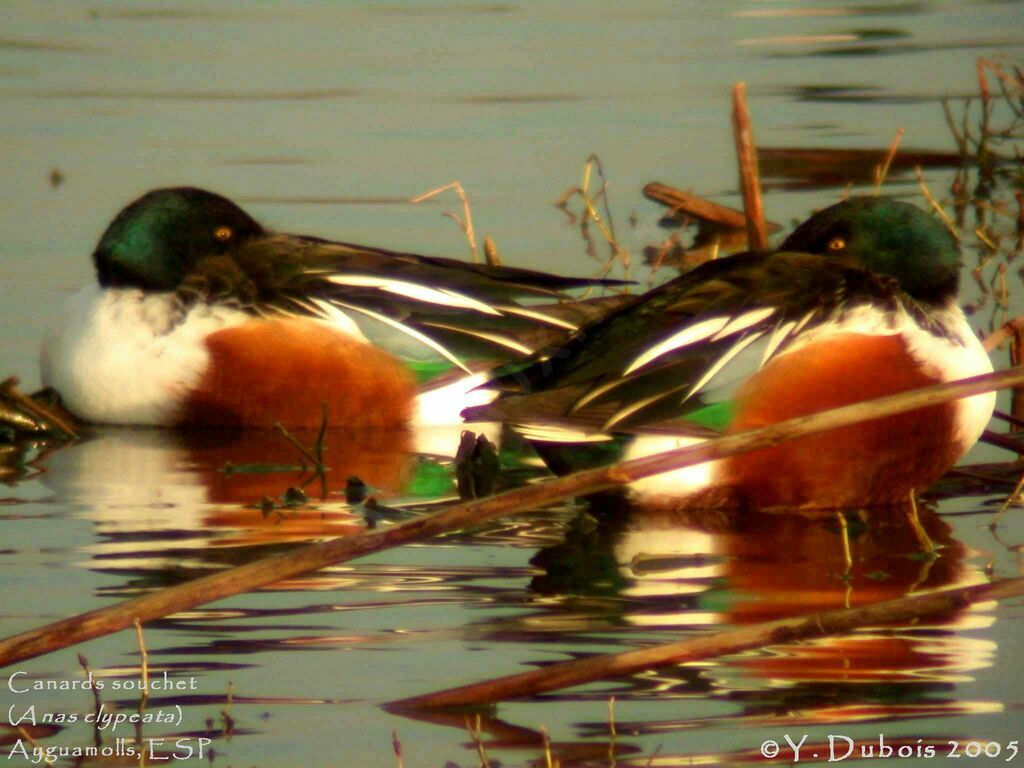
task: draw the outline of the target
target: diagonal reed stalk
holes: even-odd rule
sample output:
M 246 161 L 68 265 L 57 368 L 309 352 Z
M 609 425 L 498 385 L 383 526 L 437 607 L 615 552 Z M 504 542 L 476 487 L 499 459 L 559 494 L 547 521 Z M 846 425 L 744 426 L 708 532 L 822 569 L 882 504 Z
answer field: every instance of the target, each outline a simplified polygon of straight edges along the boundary
M 744 206 L 749 247 L 753 250 L 764 250 L 768 247 L 766 226 L 761 192 L 757 157 L 751 121 L 746 99 L 746 84 L 741 82 L 734 85 L 732 92 L 733 102 L 732 121 L 736 151 L 739 165 L 740 183 Z
M 325 567 L 410 542 L 419 542 L 438 535 L 575 496 L 594 493 L 657 474 L 782 443 L 789 440 L 1024 383 L 1024 366 L 852 404 L 711 440 L 704 443 L 581 472 L 458 505 L 381 530 L 310 545 L 46 625 L 0 641 L 0 667 L 28 659 L 133 626 L 135 621 L 146 622 Z
M 430 708 L 480 706 L 511 698 L 535 695 L 662 667 L 727 655 L 772 645 L 847 633 L 861 627 L 904 623 L 930 617 L 942 616 L 976 603 L 1024 595 L 1024 576 L 996 582 L 940 591 L 876 603 L 861 607 L 835 610 L 766 622 L 696 638 L 613 654 L 603 654 L 545 666 L 538 669 L 392 702 L 386 705 L 388 710 L 399 713 Z

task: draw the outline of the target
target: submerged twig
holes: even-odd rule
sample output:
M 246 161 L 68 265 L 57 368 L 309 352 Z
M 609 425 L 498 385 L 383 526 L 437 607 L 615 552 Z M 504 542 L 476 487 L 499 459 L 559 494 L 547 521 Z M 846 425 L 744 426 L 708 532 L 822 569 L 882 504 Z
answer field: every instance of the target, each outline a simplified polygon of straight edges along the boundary
M 321 483 L 322 498 L 327 496 L 327 474 L 329 470 L 326 466 L 324 456 L 326 431 L 328 427 L 329 415 L 327 401 L 321 403 L 321 422 L 314 444 L 310 447 L 304 446 L 281 422 L 275 422 L 274 426 L 290 444 L 300 452 L 300 463 L 308 462 L 312 471 L 312 476 L 302 487 L 306 487 L 318 478 Z
M 1024 366 L 856 403 L 725 436 L 694 445 L 576 473 L 452 507 L 384 529 L 309 545 L 288 553 L 273 556 L 66 619 L 0 641 L 0 666 L 40 655 L 131 626 L 133 620 L 148 621 L 361 556 L 415 541 L 422 541 L 444 533 L 567 498 L 599 492 L 657 474 L 782 443 L 786 441 L 1024 383 Z

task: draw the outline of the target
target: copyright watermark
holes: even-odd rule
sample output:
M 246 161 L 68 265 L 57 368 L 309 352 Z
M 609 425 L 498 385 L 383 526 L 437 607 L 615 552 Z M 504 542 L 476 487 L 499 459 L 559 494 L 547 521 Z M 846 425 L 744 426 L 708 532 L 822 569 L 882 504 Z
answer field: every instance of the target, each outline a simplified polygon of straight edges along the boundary
M 807 743 L 808 738 L 806 734 L 797 739 L 789 734 L 784 734 L 781 742 L 770 739 L 760 743 L 760 754 L 767 759 L 778 759 L 794 764 L 807 760 L 820 761 L 823 757 L 829 762 L 839 762 L 851 759 L 884 759 L 981 758 L 1011 762 L 1017 757 L 1019 750 L 1019 740 L 1013 740 L 1005 743 L 985 740 L 935 740 L 915 739 L 887 740 L 882 733 L 876 738 L 865 738 L 855 739 L 845 735 L 829 734 L 826 742 Z

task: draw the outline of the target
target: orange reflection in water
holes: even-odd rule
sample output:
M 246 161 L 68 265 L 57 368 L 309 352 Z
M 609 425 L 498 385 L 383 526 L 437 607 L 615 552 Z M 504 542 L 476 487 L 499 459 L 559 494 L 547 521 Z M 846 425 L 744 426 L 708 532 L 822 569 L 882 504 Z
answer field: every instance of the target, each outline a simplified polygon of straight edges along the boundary
M 694 609 L 671 615 L 671 620 L 684 625 L 695 614 L 694 624 L 743 625 L 901 598 L 906 595 L 983 581 L 983 574 L 968 565 L 966 546 L 952 537 L 950 526 L 931 510 L 921 510 L 920 521 L 940 555 L 934 559 L 925 555 L 905 509 L 878 509 L 866 514 L 847 515 L 853 568 L 846 573 L 839 522 L 835 512 L 814 515 L 751 513 L 730 516 L 687 513 L 686 517 L 636 513 L 623 529 L 616 546 L 616 559 L 632 572 L 633 582 L 624 592 L 649 598 L 659 593 L 697 597 Z M 993 619 L 985 606 L 976 606 L 959 613 L 902 627 L 873 628 L 843 636 L 772 646 L 763 651 L 740 655 L 715 665 L 716 675 L 757 678 L 782 691 L 804 688 L 810 694 L 801 700 L 800 714 L 810 721 L 842 722 L 950 713 L 941 700 L 924 701 L 902 686 L 930 682 L 930 689 L 967 678 L 969 671 L 991 664 L 995 648 L 990 641 L 968 637 L 958 630 L 988 625 Z M 854 710 L 841 692 L 843 684 L 873 684 L 888 693 L 857 702 Z M 657 623 L 645 615 L 638 623 L 649 625 Z M 666 620 L 662 612 L 652 618 Z
M 417 459 L 410 451 L 412 437 L 405 431 L 363 433 L 334 430 L 325 433 L 326 497 L 318 477 L 300 467 L 300 451 L 276 431 L 199 430 L 187 432 L 151 429 L 105 429 L 91 438 L 48 456 L 43 482 L 63 501 L 74 504 L 78 514 L 93 521 L 98 535 L 84 550 L 120 567 L 163 568 L 170 562 L 177 566 L 199 565 L 211 557 L 209 549 L 278 543 L 354 533 L 365 529 L 365 522 L 344 502 L 346 479 L 358 476 L 381 501 L 400 493 L 411 478 Z M 281 498 L 289 487 L 305 487 L 310 504 L 283 507 Z M 302 445 L 313 445 L 316 433 L 297 432 L 293 435 Z M 264 497 L 274 502 L 274 510 L 260 509 Z
M 237 433 L 226 441 L 212 439 L 209 433 L 181 434 L 180 438 L 187 453 L 184 461 L 194 468 L 197 481 L 205 488 L 208 500 L 216 505 L 202 516 L 204 525 L 232 532 L 228 539 L 215 539 L 211 544 L 234 546 L 284 542 L 352 534 L 365 530 L 363 519 L 354 515 L 337 491 L 344 489 L 348 478 L 358 478 L 376 495 L 385 497 L 401 492 L 410 476 L 413 458 L 410 454 L 410 435 L 404 430 L 364 432 L 359 433 L 331 430 L 324 434 L 324 460 L 327 470 L 322 481 L 310 471 L 251 471 L 269 467 L 293 465 L 300 461 L 298 449 L 276 432 Z M 268 512 L 252 508 L 264 499 L 273 500 L 290 487 L 302 487 L 310 498 L 311 504 L 277 508 Z M 296 431 L 292 436 L 305 446 L 312 446 L 317 437 L 315 432 Z M 327 489 L 329 496 L 321 499 L 323 489 Z

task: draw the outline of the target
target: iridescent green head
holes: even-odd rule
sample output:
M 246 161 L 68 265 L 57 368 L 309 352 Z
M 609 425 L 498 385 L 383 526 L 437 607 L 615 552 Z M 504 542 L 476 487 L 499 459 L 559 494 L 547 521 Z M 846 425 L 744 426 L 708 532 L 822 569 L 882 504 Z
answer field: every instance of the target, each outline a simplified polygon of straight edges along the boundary
M 819 212 L 795 229 L 779 250 L 834 256 L 852 265 L 895 278 L 906 293 L 921 303 L 942 304 L 954 298 L 958 292 L 961 263 L 959 245 L 943 224 L 914 205 L 882 197 L 857 197 L 834 205 Z
M 219 195 L 196 188 L 183 187 L 153 190 L 130 204 L 117 215 L 102 236 L 93 255 L 100 285 L 114 287 L 135 287 L 153 291 L 170 291 L 176 288 L 200 258 L 212 255 L 229 253 L 247 240 L 266 233 L 258 223 L 231 201 Z

